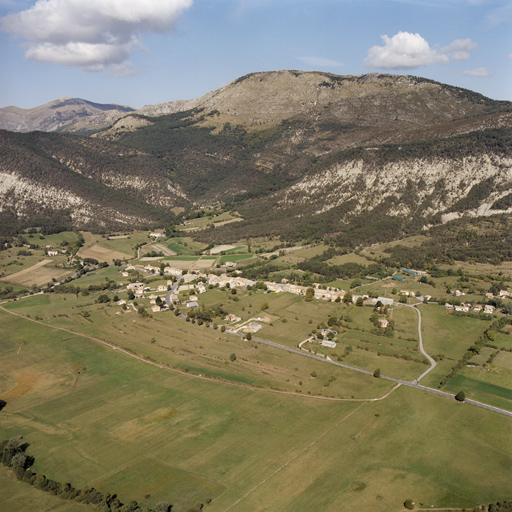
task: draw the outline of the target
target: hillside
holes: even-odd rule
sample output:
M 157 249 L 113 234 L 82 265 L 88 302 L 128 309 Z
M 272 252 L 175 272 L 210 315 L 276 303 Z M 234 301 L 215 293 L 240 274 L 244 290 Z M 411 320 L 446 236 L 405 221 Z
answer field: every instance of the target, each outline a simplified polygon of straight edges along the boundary
M 257 235 L 275 234 L 290 237 L 331 237 L 342 243 L 396 237 L 460 215 L 477 216 L 512 212 L 512 103 L 491 100 L 474 92 L 415 77 L 387 75 L 341 76 L 312 72 L 282 71 L 247 75 L 197 100 L 161 104 L 128 113 L 91 137 L 51 134 L 23 134 L 1 133 L 0 194 L 2 199 L 1 224 L 8 218 L 28 223 L 37 208 L 48 208 L 54 212 L 65 211 L 73 225 L 94 229 L 150 225 L 161 222 L 174 206 L 200 206 L 224 202 L 241 212 L 246 222 L 200 233 L 205 240 L 225 240 L 250 234 Z
M 60 98 L 44 105 L 28 109 L 11 106 L 0 109 L 0 129 L 18 132 L 28 132 L 36 130 L 50 132 L 62 130 L 68 132 L 85 132 L 106 127 L 123 115 L 134 110 L 133 108 L 112 104 L 100 104 L 77 98 Z

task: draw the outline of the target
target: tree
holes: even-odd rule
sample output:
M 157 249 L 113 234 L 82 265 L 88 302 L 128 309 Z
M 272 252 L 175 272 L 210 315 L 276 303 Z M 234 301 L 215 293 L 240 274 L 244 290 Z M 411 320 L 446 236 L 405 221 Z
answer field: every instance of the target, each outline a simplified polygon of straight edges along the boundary
M 307 288 L 306 292 L 305 299 L 306 302 L 310 302 L 313 300 L 314 296 L 314 289 L 310 287 L 311 288 Z
M 409 510 L 413 510 L 414 508 L 414 503 L 412 499 L 407 499 L 404 503 L 404 507 Z
M 364 302 L 364 301 L 363 297 L 358 297 L 356 301 L 356 306 L 361 307 L 363 306 Z
M 7 404 L 8 403 L 4 400 L 0 400 L 0 412 Z
M 246 340 L 250 341 L 252 340 L 252 336 L 251 332 L 247 332 L 245 336 Z
M 465 395 L 464 391 L 460 390 L 455 396 L 455 400 L 456 400 L 460 402 L 464 402 L 465 400 Z
M 373 374 L 373 376 L 376 378 L 380 378 L 381 374 L 381 372 L 380 368 L 376 368 Z
M 229 358 L 230 358 L 231 363 L 232 362 L 236 361 L 237 357 L 236 359 L 236 354 L 234 353 L 232 353 Z
M 269 308 L 268 302 L 263 302 L 261 306 L 261 310 L 265 310 Z
M 352 303 L 353 299 L 352 294 L 350 292 L 346 292 L 344 296 L 343 301 L 345 303 Z
M 155 507 L 154 511 L 157 512 L 171 512 L 172 506 L 172 505 L 166 502 L 159 502 Z

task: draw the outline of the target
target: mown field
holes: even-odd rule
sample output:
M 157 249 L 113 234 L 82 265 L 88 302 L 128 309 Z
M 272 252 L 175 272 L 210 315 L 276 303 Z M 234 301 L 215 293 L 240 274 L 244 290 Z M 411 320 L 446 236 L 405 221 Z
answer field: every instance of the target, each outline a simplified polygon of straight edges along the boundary
M 266 510 L 279 512 L 324 511 L 399 511 L 407 497 L 426 507 L 469 507 L 502 499 L 511 499 L 512 455 L 509 418 L 414 389 L 400 388 L 376 402 L 331 402 L 306 396 L 286 395 L 205 379 L 196 374 L 163 369 L 87 338 L 45 325 L 51 323 L 77 329 L 79 320 L 71 312 L 71 297 L 40 296 L 8 306 L 25 319 L 0 310 L 0 397 L 9 396 L 8 404 L 0 414 L 1 437 L 22 434 L 30 445 L 28 452 L 36 457 L 35 469 L 51 478 L 118 493 L 124 501 L 134 499 L 151 507 L 162 498 L 174 504 L 173 510 L 184 511 L 197 502 L 213 499 L 206 509 L 213 512 Z M 127 314 L 124 338 L 133 340 L 154 334 L 159 340 L 146 346 L 163 351 L 163 341 L 168 335 L 163 320 L 143 321 Z M 35 501 L 34 488 L 0 478 L 0 496 L 13 512 L 27 511 Z M 351 374 L 360 388 L 371 387 L 376 398 L 391 388 L 380 380 L 347 371 L 337 377 L 340 381 Z M 208 331 L 187 325 L 189 343 L 206 347 Z M 106 308 L 91 314 L 92 323 L 83 321 L 103 333 L 102 314 L 109 320 L 120 317 Z M 54 499 L 43 494 L 38 510 L 48 510 L 56 504 Z M 41 322 L 31 321 L 36 311 L 46 318 Z M 64 503 L 61 510 L 76 512 L 72 504 Z M 238 350 L 238 345 L 229 343 L 229 350 Z M 26 494 L 22 497 L 21 485 L 26 486 Z

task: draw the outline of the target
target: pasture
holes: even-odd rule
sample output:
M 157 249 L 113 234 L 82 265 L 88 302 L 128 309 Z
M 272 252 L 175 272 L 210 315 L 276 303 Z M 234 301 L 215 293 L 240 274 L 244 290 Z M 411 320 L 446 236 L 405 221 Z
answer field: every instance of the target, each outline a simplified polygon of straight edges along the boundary
M 53 479 L 72 482 L 77 487 L 93 486 L 102 491 L 118 492 L 123 501 L 137 499 L 141 505 L 154 506 L 161 498 L 171 501 L 178 512 L 211 498 L 207 511 L 267 512 L 351 511 L 399 512 L 406 497 L 427 508 L 466 507 L 512 498 L 510 480 L 512 476 L 510 432 L 510 418 L 403 386 L 377 402 L 334 402 L 231 385 L 227 382 L 205 380 L 193 373 L 178 373 L 141 361 L 92 340 L 0 311 L 0 396 L 15 388 L 27 373 L 39 376 L 15 398 L 11 398 L 0 416 L 2 437 L 22 434 L 36 460 L 35 470 Z M 0 478 L 0 496 L 25 493 L 19 500 L 9 500 L 11 512 L 29 510 L 36 491 L 27 485 Z M 20 301 L 14 311 L 21 314 L 44 306 Z M 162 323 L 143 323 L 148 336 L 163 330 Z M 380 380 L 372 377 L 357 376 L 361 389 Z M 57 503 L 45 494 L 40 496 L 43 507 Z M 77 324 L 70 315 L 51 320 Z M 198 329 L 192 338 L 196 344 L 205 343 Z M 65 502 L 61 510 L 75 512 L 74 504 Z M 337 376 L 342 382 L 349 373 Z

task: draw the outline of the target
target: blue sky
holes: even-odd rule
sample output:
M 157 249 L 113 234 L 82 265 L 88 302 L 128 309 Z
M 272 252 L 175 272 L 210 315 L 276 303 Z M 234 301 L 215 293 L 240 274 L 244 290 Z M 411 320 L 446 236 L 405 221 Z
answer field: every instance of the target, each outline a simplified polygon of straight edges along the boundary
M 512 100 L 512 0 L 0 0 L 0 66 L 0 107 L 11 105 L 30 108 L 64 96 L 82 98 L 101 103 L 118 103 L 135 107 L 167 101 L 196 98 L 250 72 L 284 69 L 317 70 L 343 75 L 354 75 L 375 72 L 416 75 L 474 90 L 492 98 Z

